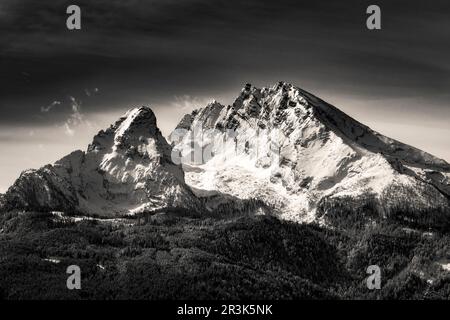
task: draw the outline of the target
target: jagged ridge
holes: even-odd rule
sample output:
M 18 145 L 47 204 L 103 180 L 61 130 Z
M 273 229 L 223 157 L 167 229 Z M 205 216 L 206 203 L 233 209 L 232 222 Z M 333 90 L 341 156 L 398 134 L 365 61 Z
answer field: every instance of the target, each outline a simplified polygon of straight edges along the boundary
M 186 116 L 178 127 L 185 130 L 172 133 L 171 139 L 175 149 L 184 157 L 188 184 L 198 190 L 214 190 L 243 198 L 257 197 L 271 204 L 283 217 L 294 220 L 313 220 L 318 207 L 324 208 L 323 202 L 337 198 L 352 197 L 357 198 L 369 195 L 377 201 L 379 209 L 385 213 L 400 204 L 423 209 L 442 208 L 448 211 L 450 193 L 449 164 L 425 152 L 384 136 L 358 122 L 336 108 L 305 91 L 287 83 L 281 82 L 272 87 L 259 89 L 248 84 L 243 89 L 232 105 L 227 107 L 215 102 Z M 193 141 L 203 149 L 211 149 L 211 158 L 206 161 L 191 161 Z M 400 186 L 410 192 L 397 194 L 397 201 L 386 201 L 393 186 Z M 275 144 L 277 153 L 262 147 Z M 230 131 L 234 132 L 233 139 L 229 139 Z
M 107 130 L 99 132 L 88 147 L 86 152 L 76 151 L 58 161 L 53 165 L 47 165 L 40 169 L 24 171 L 5 195 L 5 207 L 46 211 L 51 210 L 108 216 L 158 210 L 166 208 L 183 208 L 195 211 L 200 208 L 200 203 L 184 182 L 184 174 L 180 166 L 173 163 L 171 159 L 171 148 L 156 125 L 156 117 L 149 107 L 140 107 L 129 111 Z

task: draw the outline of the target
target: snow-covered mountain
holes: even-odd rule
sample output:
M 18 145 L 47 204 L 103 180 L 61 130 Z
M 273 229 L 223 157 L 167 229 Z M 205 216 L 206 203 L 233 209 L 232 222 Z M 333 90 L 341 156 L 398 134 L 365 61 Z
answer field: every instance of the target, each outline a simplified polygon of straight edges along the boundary
M 156 117 L 149 107 L 131 109 L 111 127 L 97 134 L 85 152 L 78 150 L 64 157 L 52 165 L 47 165 L 37 170 L 28 170 L 23 173 L 4 195 L 3 204 L 7 209 L 18 208 L 28 210 L 49 210 L 109 216 L 170 208 L 183 208 L 196 211 L 201 205 L 184 181 L 184 173 L 179 165 L 175 165 L 171 160 L 171 148 L 156 125 Z
M 259 89 L 248 84 L 244 87 L 232 106 L 225 106 L 215 101 L 205 107 L 185 116 L 170 137 L 173 146 L 175 158 L 182 164 L 186 174 L 186 181 L 199 196 L 216 191 L 243 199 L 254 198 L 260 199 L 272 206 L 277 213 L 287 219 L 297 221 L 310 221 L 338 207 L 349 206 L 350 210 L 362 210 L 369 205 L 383 215 L 400 210 L 420 213 L 435 210 L 449 212 L 450 184 L 450 164 L 418 149 L 381 135 L 353 119 L 336 108 L 305 91 L 287 83 L 281 82 L 272 87 Z
M 360 212 L 375 211 L 384 216 L 400 211 L 421 214 L 441 212 L 450 213 L 450 164 L 432 155 L 379 134 L 306 91 L 281 81 L 273 87 L 259 89 L 247 84 L 231 106 L 225 106 L 215 101 L 202 108 L 184 116 L 170 137 L 170 146 L 156 125 L 156 118 L 150 108 L 143 107 L 130 110 L 107 130 L 99 132 L 85 151 L 75 151 L 55 163 L 36 170 L 26 170 L 0 199 L 2 209 L 44 210 L 113 216 L 168 209 L 185 209 L 191 212 L 202 212 L 206 209 L 221 211 L 269 209 L 281 217 L 295 221 L 314 221 L 331 212 Z

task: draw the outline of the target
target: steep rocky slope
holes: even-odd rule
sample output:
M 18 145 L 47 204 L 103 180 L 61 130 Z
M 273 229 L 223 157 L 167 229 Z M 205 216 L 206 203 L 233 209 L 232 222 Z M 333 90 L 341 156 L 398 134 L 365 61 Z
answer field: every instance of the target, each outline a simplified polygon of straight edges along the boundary
M 338 206 L 351 206 L 354 210 L 369 206 L 380 214 L 385 215 L 398 210 L 420 212 L 435 210 L 449 212 L 450 180 L 450 164 L 418 149 L 381 135 L 353 119 L 336 108 L 305 91 L 289 84 L 281 82 L 272 87 L 260 89 L 247 84 L 231 106 L 226 107 L 215 101 L 204 108 L 185 116 L 170 137 L 173 145 L 175 156 L 185 169 L 187 182 L 200 196 L 206 192 L 216 191 L 242 198 L 258 198 L 269 204 L 285 219 L 310 221 Z
M 450 164 L 418 149 L 381 135 L 306 91 L 281 81 L 273 87 L 260 89 L 247 84 L 232 105 L 227 107 L 216 101 L 183 117 L 176 129 L 170 136 L 172 146 L 167 143 L 157 126 L 155 115 L 148 107 L 131 109 L 111 127 L 97 134 L 85 152 L 75 151 L 55 163 L 36 170 L 26 170 L 0 199 L 0 205 L 6 210 L 15 209 L 45 211 L 60 211 L 103 216 L 114 216 L 169 209 L 184 209 L 190 212 L 202 212 L 207 209 L 221 212 L 264 208 L 262 212 L 271 211 L 283 218 L 295 221 L 321 221 L 330 215 L 354 213 L 384 216 L 401 214 L 405 219 L 434 216 L 450 218 L 449 202 L 450 194 Z
M 144 211 L 153 211 L 166 208 L 182 208 L 196 211 L 201 205 L 184 182 L 184 174 L 180 166 L 171 162 L 171 148 L 156 125 L 156 117 L 149 107 L 131 109 L 111 127 L 97 134 L 85 152 L 77 150 L 51 165 L 47 165 L 37 170 L 27 170 L 22 174 L 4 196 L 4 205 L 7 209 L 18 208 L 28 210 L 53 210 L 85 214 L 108 215 L 131 214 Z

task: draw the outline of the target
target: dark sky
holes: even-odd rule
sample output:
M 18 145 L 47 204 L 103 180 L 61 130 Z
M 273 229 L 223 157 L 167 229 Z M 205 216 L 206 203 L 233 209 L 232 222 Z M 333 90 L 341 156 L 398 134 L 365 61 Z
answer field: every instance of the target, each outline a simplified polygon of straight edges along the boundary
M 154 107 L 164 134 L 174 127 L 181 115 L 213 98 L 229 104 L 246 82 L 260 86 L 270 86 L 282 79 L 310 91 L 382 133 L 424 149 L 450 161 L 449 125 L 450 115 L 450 6 L 449 0 L 417 1 L 271 1 L 160 0 L 156 1 L 90 0 L 73 1 L 55 0 L 0 0 L 0 148 L 11 151 L 0 156 L 0 193 L 22 169 L 52 162 L 68 151 L 86 146 L 92 134 L 107 125 L 130 107 L 145 104 Z M 369 31 L 366 27 L 366 7 L 371 4 L 380 5 L 382 14 L 382 30 Z M 71 3 L 81 7 L 82 28 L 79 32 L 66 30 L 66 9 Z M 12 161 L 11 157 L 21 157 L 22 161 Z

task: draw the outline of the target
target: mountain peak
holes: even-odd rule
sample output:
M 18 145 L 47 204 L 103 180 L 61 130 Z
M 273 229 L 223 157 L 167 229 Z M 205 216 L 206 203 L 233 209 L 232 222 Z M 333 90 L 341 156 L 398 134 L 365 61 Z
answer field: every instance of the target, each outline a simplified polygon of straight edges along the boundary
M 78 213 L 110 216 L 171 208 L 187 208 L 195 210 L 201 205 L 184 182 L 184 175 L 181 166 L 174 164 L 171 159 L 171 148 L 157 127 L 155 115 L 150 108 L 145 106 L 131 109 L 114 124 L 105 130 L 101 130 L 94 138 L 92 144 L 88 146 L 87 152 L 75 151 L 51 165 L 22 174 L 8 191 L 4 198 L 10 207 L 42 210 L 73 211 Z
M 88 147 L 88 151 L 101 150 L 106 150 L 114 146 L 117 148 L 125 148 L 136 147 L 149 139 L 160 141 L 162 145 L 165 142 L 157 125 L 156 117 L 150 107 L 144 106 L 130 109 L 115 123 L 105 130 L 101 130 L 94 138 L 92 143 Z
M 370 152 L 384 154 L 391 161 L 398 159 L 407 164 L 417 166 L 424 166 L 450 171 L 450 165 L 443 160 L 418 149 L 395 140 L 378 133 L 344 113 L 340 110 L 303 89 L 284 81 L 281 81 L 269 88 L 257 88 L 248 83 L 244 87 L 234 102 L 232 108 L 220 122 L 219 127 L 236 128 L 243 124 L 242 120 L 254 119 L 255 123 L 250 125 L 254 128 L 256 124 L 261 128 L 279 128 L 288 133 L 295 130 L 295 126 L 302 127 L 304 122 L 308 122 L 308 128 L 321 131 L 319 136 L 326 140 L 329 132 L 332 132 L 351 146 L 362 147 Z
M 320 217 L 342 203 L 351 203 L 351 210 L 365 210 L 367 200 L 382 216 L 397 208 L 420 211 L 432 209 L 448 210 L 450 193 L 450 167 L 446 162 L 422 151 L 379 134 L 319 98 L 286 82 L 281 82 L 270 88 L 259 89 L 247 83 L 231 107 L 214 101 L 184 117 L 177 129 L 181 129 L 172 141 L 175 153 L 158 129 L 155 115 L 149 107 L 133 108 L 107 129 L 99 132 L 86 152 L 76 151 L 51 165 L 23 173 L 0 201 L 9 207 L 22 209 L 70 211 L 108 216 L 178 208 L 199 211 L 204 204 L 197 198 L 213 191 L 240 199 L 257 199 L 263 201 L 286 219 L 306 221 Z M 186 171 L 171 156 L 175 154 L 182 155 Z M 349 197 L 357 202 L 348 202 Z
M 288 82 L 284 81 L 278 81 L 278 82 L 270 87 L 273 90 L 277 91 L 280 89 L 290 89 L 295 87 L 294 85 Z M 264 90 L 267 88 L 261 88 L 261 89 L 255 86 L 250 83 L 247 83 L 242 87 L 241 92 L 248 92 L 254 90 Z
M 279 81 L 278 83 L 271 87 L 275 90 L 285 89 L 284 90 L 290 89 L 294 87 L 293 85 L 287 82 L 283 81 Z
M 147 129 L 152 132 L 157 126 L 156 116 L 150 108 L 146 106 L 131 109 L 121 118 L 121 122 L 116 131 L 116 137 L 122 136 L 126 133 L 131 130 L 138 129 Z
M 207 105 L 207 106 L 222 105 L 215 99 L 214 99 L 210 101 Z
M 264 201 L 273 206 L 289 219 L 297 220 L 302 215 L 309 219 L 311 213 L 321 211 L 328 198 L 363 197 L 368 194 L 378 199 L 385 197 L 401 186 L 418 196 L 414 204 L 423 209 L 431 205 L 447 207 L 446 198 L 450 193 L 450 167 L 446 162 L 418 149 L 389 138 L 372 130 L 333 106 L 304 90 L 281 80 L 272 87 L 258 88 L 249 83 L 245 84 L 231 107 L 217 105 L 216 109 L 209 105 L 184 118 L 182 125 L 185 132 L 176 141 L 172 140 L 174 148 L 182 154 L 191 154 L 193 136 L 198 150 L 210 150 L 209 155 L 200 162 L 188 163 L 196 169 L 186 173 L 186 182 L 197 190 L 212 189 L 241 198 L 249 198 L 255 195 L 264 195 Z M 427 188 L 427 193 L 422 193 L 423 188 Z

